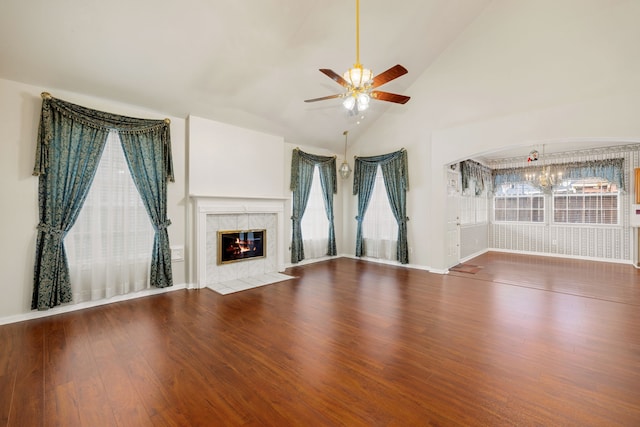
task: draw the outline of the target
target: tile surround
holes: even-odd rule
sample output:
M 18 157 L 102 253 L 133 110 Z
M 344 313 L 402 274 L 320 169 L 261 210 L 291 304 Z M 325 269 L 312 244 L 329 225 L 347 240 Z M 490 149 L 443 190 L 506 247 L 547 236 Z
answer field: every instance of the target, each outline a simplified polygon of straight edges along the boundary
M 196 229 L 196 284 L 198 288 L 207 287 L 224 294 L 284 280 L 289 277 L 277 273 L 284 270 L 284 206 L 285 198 L 257 198 L 211 197 L 192 196 L 195 203 L 194 209 Z M 267 237 L 266 257 L 257 259 L 252 259 L 221 265 L 217 265 L 217 232 L 221 230 L 244 230 L 247 229 L 265 229 Z

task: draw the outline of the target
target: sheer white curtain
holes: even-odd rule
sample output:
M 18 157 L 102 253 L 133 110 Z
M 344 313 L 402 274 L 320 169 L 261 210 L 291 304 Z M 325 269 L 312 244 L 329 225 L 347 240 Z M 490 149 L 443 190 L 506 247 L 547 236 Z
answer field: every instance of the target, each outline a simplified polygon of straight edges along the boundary
M 149 288 L 149 273 L 154 235 L 154 231 L 128 168 L 117 132 L 111 131 L 109 136 L 89 193 L 76 222 L 65 238 L 65 246 L 69 264 L 74 303 L 101 299 Z
M 378 166 L 376 178 L 371 198 L 363 220 L 363 234 L 364 254 L 366 256 L 388 260 L 397 260 L 397 248 L 398 226 L 390 205 L 386 191 L 381 168 Z
M 329 223 L 327 218 L 320 179 L 319 170 L 317 166 L 314 169 L 313 179 L 309 196 L 308 203 L 302 218 L 301 223 L 305 259 L 317 258 L 326 256 L 328 245 Z

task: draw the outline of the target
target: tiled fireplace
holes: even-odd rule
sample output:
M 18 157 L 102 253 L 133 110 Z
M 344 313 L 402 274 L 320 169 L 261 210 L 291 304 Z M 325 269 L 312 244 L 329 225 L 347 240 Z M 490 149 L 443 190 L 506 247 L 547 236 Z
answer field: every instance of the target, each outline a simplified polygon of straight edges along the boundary
M 192 196 L 194 207 L 196 262 L 196 284 L 198 288 L 209 287 L 218 292 L 227 282 L 242 279 L 249 279 L 283 271 L 285 267 L 284 259 L 286 239 L 284 232 L 284 210 L 285 198 L 231 197 Z M 264 256 L 228 263 L 219 263 L 219 251 L 218 233 L 231 231 L 262 230 L 265 237 Z

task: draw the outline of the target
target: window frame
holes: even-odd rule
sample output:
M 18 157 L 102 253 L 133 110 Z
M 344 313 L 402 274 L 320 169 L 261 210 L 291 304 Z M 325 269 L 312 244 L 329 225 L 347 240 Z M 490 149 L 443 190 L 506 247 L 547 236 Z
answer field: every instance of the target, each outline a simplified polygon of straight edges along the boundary
M 389 201 L 383 174 L 380 164 L 378 165 L 374 184 L 368 206 L 363 218 L 362 233 L 363 242 L 365 249 L 365 256 L 394 261 L 397 257 L 398 224 Z
M 609 192 L 586 193 L 582 192 L 573 194 L 559 193 L 555 191 L 550 194 L 552 204 L 551 207 L 551 218 L 552 224 L 562 226 L 586 226 L 609 227 L 617 227 L 621 226 L 621 192 L 617 190 Z M 563 212 L 568 220 L 570 216 L 570 212 L 581 212 L 582 222 L 557 221 L 557 214 L 558 210 L 557 203 L 557 199 L 564 196 L 567 197 L 566 207 Z M 605 209 L 602 203 L 603 197 L 615 198 L 616 209 Z M 603 212 L 615 212 L 615 218 L 616 222 L 601 222 Z M 569 197 L 582 198 L 582 209 L 571 208 Z M 585 219 L 587 212 L 593 212 L 597 218 L 596 222 L 586 222 Z M 596 207 L 588 206 L 586 202 L 589 198 L 598 198 L 598 202 Z
M 477 195 L 476 190 L 476 183 L 473 179 L 469 184 L 469 188 L 464 190 L 458 195 L 460 206 L 460 223 L 462 227 L 470 227 L 482 225 L 487 225 L 490 223 L 491 215 L 489 212 L 490 206 L 490 198 L 486 189 Z
M 500 195 L 494 195 L 493 200 L 492 219 L 494 223 L 505 223 L 528 224 L 544 224 L 546 220 L 546 204 L 545 195 L 541 193 L 535 194 Z M 505 207 L 500 208 L 505 212 L 505 219 L 497 219 L 496 216 L 497 211 L 496 202 L 501 199 L 505 200 Z M 507 202 L 507 199 L 516 199 L 515 207 L 506 206 Z M 516 219 L 508 219 L 507 212 L 515 212 Z M 520 219 L 520 212 L 521 213 L 529 212 L 528 218 Z M 535 212 L 542 217 L 537 221 L 533 221 L 534 213 Z M 530 200 L 529 206 L 521 206 L 526 203 L 521 202 L 526 199 Z M 535 207 L 534 199 L 540 200 L 542 203 Z

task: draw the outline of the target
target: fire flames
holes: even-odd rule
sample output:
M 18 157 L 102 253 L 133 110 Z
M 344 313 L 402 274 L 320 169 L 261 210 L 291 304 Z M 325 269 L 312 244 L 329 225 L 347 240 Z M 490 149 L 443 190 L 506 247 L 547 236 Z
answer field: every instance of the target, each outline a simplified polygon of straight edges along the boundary
M 236 238 L 235 245 L 233 246 L 237 251 L 237 253 L 243 253 L 252 251 L 256 251 L 257 249 L 252 240 L 241 240 L 238 238 Z

